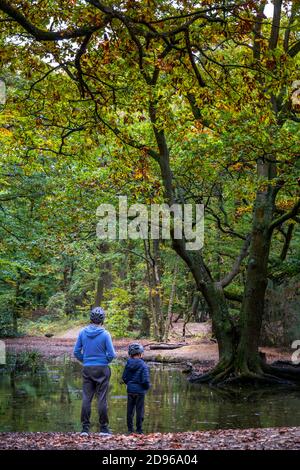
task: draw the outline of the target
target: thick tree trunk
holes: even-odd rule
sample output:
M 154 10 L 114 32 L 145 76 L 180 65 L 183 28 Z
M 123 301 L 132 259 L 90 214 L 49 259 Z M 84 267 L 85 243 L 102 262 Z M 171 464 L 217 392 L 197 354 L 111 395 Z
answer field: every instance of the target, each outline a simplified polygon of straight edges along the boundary
M 102 303 L 105 291 L 105 289 L 109 289 L 111 286 L 111 262 L 108 260 L 104 260 L 101 264 L 98 278 L 96 282 L 95 296 L 94 303 L 94 307 L 100 306 Z M 99 251 L 104 254 L 104 255 L 108 253 L 109 249 L 109 245 L 103 241 L 98 247 Z
M 151 322 L 149 317 L 146 311 L 144 311 L 142 315 L 141 325 L 139 337 L 148 337 L 150 336 L 150 332 Z
M 213 325 L 219 347 L 219 362 L 215 368 L 207 374 L 200 376 L 191 374 L 190 380 L 194 382 L 233 383 L 241 383 L 256 382 L 260 384 L 300 382 L 300 370 L 291 366 L 277 367 L 268 365 L 259 350 L 259 343 L 262 321 L 263 317 L 268 274 L 268 264 L 272 233 L 272 224 L 276 195 L 279 188 L 272 184 L 264 185 L 258 188 L 254 207 L 250 247 L 245 286 L 238 331 L 230 324 L 224 293 L 219 283 L 206 283 L 202 290 L 211 310 Z M 269 158 L 268 164 L 262 161 L 258 161 L 258 175 L 271 180 L 275 177 L 276 173 L 275 163 Z
M 154 303 L 157 321 L 158 327 L 158 335 L 159 341 L 162 341 L 164 336 L 165 321 L 164 316 L 162 301 L 161 271 L 160 245 L 159 240 L 152 240 L 153 250 L 153 258 L 152 269 L 154 285 Z
M 152 324 L 153 334 L 156 340 L 161 341 L 163 338 L 163 334 L 162 325 L 164 325 L 162 308 L 161 301 L 161 293 L 160 274 L 160 270 L 158 266 L 159 260 L 159 240 L 153 240 L 152 246 L 153 250 L 152 254 L 149 245 L 145 240 L 144 245 L 145 253 L 147 261 L 147 273 L 149 288 L 149 301 L 151 309 L 152 317 Z
M 104 284 L 103 273 L 101 272 L 100 271 L 99 276 L 96 282 L 96 290 L 95 295 L 94 306 L 100 306 L 103 300 L 104 290 Z
M 269 185 L 266 187 L 258 188 L 256 198 L 253 215 L 252 233 L 251 240 L 245 287 L 240 317 L 240 328 L 241 334 L 236 361 L 236 370 L 241 373 L 247 373 L 249 370 L 258 373 L 262 372 L 258 348 L 265 302 L 265 295 L 267 284 L 268 263 L 271 241 L 271 235 L 270 228 L 273 216 L 276 191 L 275 186 Z M 258 176 L 272 179 L 276 176 L 275 164 L 271 162 L 266 163 L 262 160 L 258 162 Z
M 21 280 L 22 276 L 21 272 L 18 268 L 17 270 L 17 274 L 18 272 L 15 288 L 15 297 L 12 312 L 12 325 L 14 334 L 18 334 L 18 322 L 19 312 L 20 292 Z
M 230 320 L 230 318 L 227 301 L 225 297 L 223 289 L 220 282 L 214 282 L 204 262 L 200 252 L 193 252 L 187 253 L 185 249 L 182 240 L 173 240 L 173 245 L 178 254 L 185 260 L 191 271 L 195 280 L 197 288 L 203 295 L 208 305 L 211 315 L 214 330 L 218 344 L 219 354 L 219 360 L 221 364 L 227 365 L 232 362 L 236 348 L 236 332 L 234 326 Z
M 65 310 L 64 310 L 66 315 L 71 315 L 74 311 L 75 306 L 73 298 L 69 294 L 75 267 L 74 265 L 74 261 L 71 257 L 67 255 L 63 255 L 63 277 L 61 283 L 61 289 L 65 294 L 66 303 L 65 304 Z
M 182 330 L 182 335 L 183 341 L 185 341 L 186 333 L 186 326 L 187 324 L 190 320 L 193 315 L 195 315 L 195 310 L 196 312 L 199 302 L 199 294 L 197 291 L 193 296 L 192 305 L 190 311 L 187 315 L 184 316 L 184 320 Z
M 131 299 L 131 300 L 129 308 L 128 317 L 128 329 L 129 331 L 133 331 L 134 327 L 134 318 L 136 310 L 136 289 L 135 268 L 135 264 L 132 253 L 128 253 L 128 258 L 129 280 Z M 133 248 L 131 241 L 129 241 L 129 249 Z
M 176 287 L 176 279 L 178 268 L 177 264 L 174 270 L 172 286 L 171 285 L 171 290 L 168 307 L 167 315 L 164 333 L 164 341 L 167 342 L 168 340 L 169 332 L 170 328 L 172 325 L 172 313 Z
M 208 290 L 212 289 L 213 294 L 206 297 L 212 312 L 213 322 L 219 346 L 220 360 L 216 368 L 204 376 L 192 376 L 190 380 L 198 382 L 208 381 L 229 383 L 255 381 L 259 383 L 272 383 L 277 382 L 281 383 L 288 380 L 299 381 L 300 377 L 299 371 L 292 368 L 280 369 L 267 365 L 259 352 L 259 341 L 263 315 L 264 311 L 265 295 L 267 284 L 268 264 L 272 233 L 271 228 L 274 210 L 277 187 L 271 184 L 263 185 L 258 188 L 254 208 L 250 248 L 245 287 L 240 317 L 239 334 L 233 334 L 230 325 L 226 324 L 227 314 L 223 292 L 216 287 L 206 286 Z M 271 180 L 275 177 L 276 173 L 275 163 L 269 158 L 268 164 L 263 161 L 258 161 L 258 176 Z

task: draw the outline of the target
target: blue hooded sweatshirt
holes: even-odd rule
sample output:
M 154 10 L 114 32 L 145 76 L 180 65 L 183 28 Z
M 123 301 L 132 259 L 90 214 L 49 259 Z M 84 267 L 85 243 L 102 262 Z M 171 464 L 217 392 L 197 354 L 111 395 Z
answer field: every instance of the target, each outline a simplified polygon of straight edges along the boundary
M 74 348 L 74 356 L 85 366 L 106 366 L 117 356 L 113 346 L 110 334 L 102 327 L 91 324 L 81 330 Z
M 134 359 L 130 357 L 127 362 L 123 373 L 122 378 L 124 382 L 127 386 L 127 393 L 145 394 L 150 387 L 149 369 L 143 360 L 139 358 Z

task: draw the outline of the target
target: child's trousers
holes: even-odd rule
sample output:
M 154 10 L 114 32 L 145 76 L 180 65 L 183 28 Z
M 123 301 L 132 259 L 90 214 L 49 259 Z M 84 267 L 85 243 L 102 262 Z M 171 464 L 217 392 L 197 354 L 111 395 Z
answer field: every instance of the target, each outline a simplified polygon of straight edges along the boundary
M 133 420 L 135 411 L 136 413 L 136 432 L 142 432 L 142 425 L 144 418 L 144 400 L 145 396 L 144 394 L 140 394 L 128 393 L 127 408 L 127 425 L 129 433 L 134 431 Z

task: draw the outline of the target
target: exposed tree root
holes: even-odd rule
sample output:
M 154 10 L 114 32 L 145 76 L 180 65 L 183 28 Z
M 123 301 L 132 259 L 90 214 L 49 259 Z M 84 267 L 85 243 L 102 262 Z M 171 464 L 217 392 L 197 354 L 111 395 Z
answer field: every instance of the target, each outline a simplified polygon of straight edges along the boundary
M 287 383 L 280 385 L 273 386 L 262 384 L 258 384 L 258 382 L 256 386 L 253 386 L 253 382 L 249 383 L 240 384 L 234 383 L 229 383 L 214 385 L 209 384 L 208 386 L 216 393 L 221 397 L 228 401 L 230 401 L 233 403 L 241 403 L 241 395 L 244 400 L 251 401 L 259 399 L 268 399 L 271 395 L 272 397 L 276 394 L 280 394 L 281 397 L 283 389 L 286 394 L 295 392 L 295 386 L 298 391 L 298 386 L 285 385 Z
M 229 385 L 238 386 L 248 385 L 255 386 L 273 385 L 286 386 L 300 385 L 300 367 L 296 367 L 292 364 L 280 364 L 276 363 L 276 366 L 267 364 L 263 361 L 259 361 L 256 365 L 251 368 L 247 363 L 243 364 L 242 367 L 237 368 L 233 361 L 226 361 L 222 360 L 212 370 L 204 374 L 192 373 L 188 380 L 193 383 L 208 384 L 220 387 Z
M 231 360 L 225 361 L 227 360 L 221 360 L 212 370 L 207 373 L 203 374 L 192 373 L 189 378 L 189 381 L 193 383 L 213 383 L 213 384 L 217 383 L 222 380 L 223 377 L 228 376 L 233 368 L 233 363 Z
M 238 375 L 234 375 L 224 380 L 220 385 L 252 385 L 256 386 L 273 385 L 292 385 L 292 382 L 267 374 L 260 374 L 249 372 L 242 374 Z
M 286 366 L 294 368 L 292 369 L 300 370 L 300 366 L 299 364 L 295 364 L 289 361 L 285 360 L 277 360 L 270 365 L 273 367 L 284 367 Z
M 265 373 L 274 376 L 296 383 L 300 383 L 300 367 L 292 364 L 286 365 L 279 365 L 281 366 L 270 364 L 272 365 L 264 364 L 263 365 L 263 369 Z
M 171 350 L 183 347 L 184 345 L 185 347 L 185 343 L 178 343 L 174 344 L 168 343 L 169 344 L 161 343 L 157 343 L 155 344 L 151 344 L 149 348 L 151 350 Z

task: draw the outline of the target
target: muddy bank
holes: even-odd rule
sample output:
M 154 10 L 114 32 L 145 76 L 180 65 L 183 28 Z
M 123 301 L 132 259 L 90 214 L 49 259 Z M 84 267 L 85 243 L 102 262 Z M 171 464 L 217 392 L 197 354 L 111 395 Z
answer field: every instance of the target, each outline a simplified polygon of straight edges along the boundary
M 148 361 L 163 363 L 175 363 L 184 364 L 188 362 L 193 364 L 193 367 L 200 370 L 211 367 L 217 363 L 218 359 L 218 348 L 216 342 L 212 340 L 211 327 L 211 321 L 200 323 L 188 323 L 186 326 L 186 337 L 184 342 L 182 335 L 183 323 L 179 321 L 174 323 L 170 331 L 170 341 L 174 343 L 179 343 L 183 342 L 187 345 L 178 349 L 168 350 L 150 350 L 150 345 L 154 341 L 150 339 L 139 340 L 145 348 L 144 359 Z M 21 351 L 34 349 L 40 352 L 44 357 L 49 358 L 61 357 L 65 355 L 73 358 L 73 348 L 77 337 L 84 324 L 82 324 L 49 338 L 44 336 L 28 336 L 17 338 L 5 339 L 8 351 Z M 279 349 L 267 347 L 261 348 L 266 354 L 267 361 L 272 362 L 278 360 L 290 360 L 293 350 Z M 117 352 L 119 360 L 127 358 L 127 351 L 128 345 L 135 339 L 131 338 L 112 339 Z
M 212 367 L 218 361 L 218 348 L 216 343 L 206 340 L 199 341 L 195 340 L 188 341 L 185 346 L 178 349 L 168 350 L 150 350 L 149 340 L 142 340 L 141 342 L 145 348 L 144 360 L 163 363 L 172 363 L 183 364 L 190 362 L 195 366 L 200 366 L 206 368 Z M 34 350 L 39 351 L 42 356 L 46 358 L 53 358 L 66 356 L 73 358 L 74 339 L 54 337 L 50 338 L 35 336 L 25 336 L 27 337 L 3 339 L 5 340 L 7 351 L 17 352 L 29 350 Z M 267 348 L 260 348 L 266 354 L 268 363 L 278 360 L 290 360 L 291 352 L 283 349 Z M 128 338 L 113 340 L 117 353 L 119 359 L 126 359 L 128 344 L 133 340 Z
M 198 364 L 204 367 L 211 367 L 218 361 L 218 349 L 216 343 L 209 340 L 196 340 L 192 339 L 186 342 L 186 345 L 178 349 L 168 350 L 150 350 L 150 344 L 149 340 L 143 340 L 139 341 L 145 346 L 144 360 L 163 363 L 176 363 L 183 364 L 191 361 L 194 366 Z M 4 339 L 8 351 L 13 351 L 17 352 L 29 350 L 38 350 L 44 358 L 56 358 L 66 355 L 72 358 L 75 340 L 71 338 L 52 337 L 52 338 L 32 336 L 33 337 L 25 337 Z M 266 353 L 268 363 L 277 360 L 290 360 L 291 355 L 291 351 L 266 347 L 260 349 Z M 127 348 L 132 339 L 128 338 L 113 340 L 119 360 L 127 358 Z
M 223 430 L 200 432 L 170 433 L 160 434 L 162 433 L 148 434 L 143 436 L 135 435 L 128 436 L 121 434 L 104 437 L 93 433 L 88 437 L 80 437 L 79 433 L 0 433 L 0 449 L 5 450 L 56 450 L 60 449 L 75 450 L 111 450 L 118 449 L 145 450 L 156 449 L 172 450 L 176 449 L 219 450 L 233 449 L 238 450 L 300 450 L 300 427 L 293 427 L 289 428 L 278 428 Z

